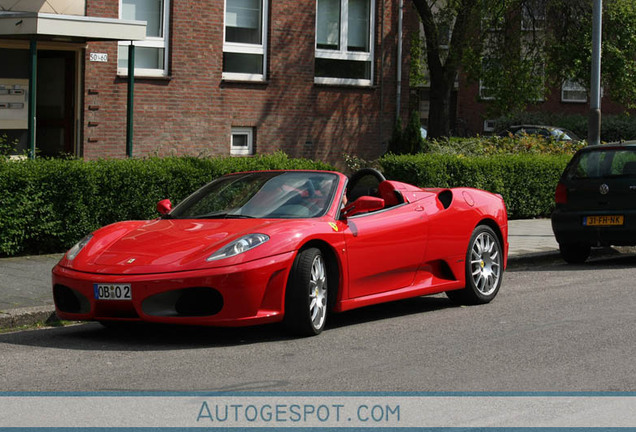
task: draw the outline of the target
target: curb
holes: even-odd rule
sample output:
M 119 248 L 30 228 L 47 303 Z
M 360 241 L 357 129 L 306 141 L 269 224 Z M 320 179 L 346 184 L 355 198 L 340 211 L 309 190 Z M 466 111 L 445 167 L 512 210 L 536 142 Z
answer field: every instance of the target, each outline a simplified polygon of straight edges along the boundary
M 525 265 L 537 263 L 544 263 L 562 259 L 558 250 L 549 250 L 551 251 L 537 252 L 529 253 L 511 256 L 508 257 L 507 265 L 507 269 L 512 268 L 516 268 L 521 267 Z
M 50 323 L 59 321 L 53 306 L 37 306 L 35 307 L 30 307 L 11 309 L 4 311 L 0 311 L 0 329 L 8 330 L 23 326 L 29 326 L 41 322 Z

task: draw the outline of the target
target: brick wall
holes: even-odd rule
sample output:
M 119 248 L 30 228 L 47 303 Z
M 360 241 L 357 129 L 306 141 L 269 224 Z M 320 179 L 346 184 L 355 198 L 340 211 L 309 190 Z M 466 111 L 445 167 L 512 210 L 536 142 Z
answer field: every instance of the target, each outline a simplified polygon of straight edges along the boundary
M 487 108 L 489 102 L 480 100 L 479 95 L 479 87 L 477 83 L 467 81 L 464 77 L 460 82 L 457 107 L 458 131 L 471 135 L 484 133 L 483 128 L 484 120 L 490 118 L 486 116 Z M 567 115 L 574 114 L 586 116 L 589 114 L 589 101 L 584 103 L 566 102 L 561 101 L 561 88 L 553 88 L 544 101 L 534 104 L 528 105 L 526 109 L 529 112 L 547 112 Z M 602 97 L 601 106 L 604 115 L 620 114 L 626 112 L 625 107 L 612 101 L 607 97 Z
M 294 157 L 305 157 L 340 163 L 344 152 L 366 158 L 374 158 L 382 154 L 392 131 L 396 109 L 397 0 L 376 0 L 375 82 L 372 87 L 314 85 L 315 0 L 270 0 L 267 83 L 228 82 L 222 80 L 223 0 L 205 1 L 186 0 L 173 3 L 171 14 L 170 57 L 170 73 L 167 79 L 135 79 L 134 156 L 179 154 L 202 155 L 229 155 L 231 127 L 254 127 L 256 154 L 282 150 Z M 127 80 L 117 77 L 117 43 L 95 42 L 88 45 L 86 56 L 91 52 L 108 53 L 109 63 L 85 62 L 83 154 L 86 158 L 125 157 Z M 87 0 L 87 16 L 118 17 L 117 1 Z M 408 67 L 403 74 L 402 107 L 408 107 Z

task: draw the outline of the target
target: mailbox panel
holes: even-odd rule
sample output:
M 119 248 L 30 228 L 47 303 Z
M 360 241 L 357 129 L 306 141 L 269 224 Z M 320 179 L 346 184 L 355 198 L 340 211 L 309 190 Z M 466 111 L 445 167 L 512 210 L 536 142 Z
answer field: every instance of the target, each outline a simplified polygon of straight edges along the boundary
M 0 129 L 28 129 L 28 95 L 29 79 L 0 79 Z

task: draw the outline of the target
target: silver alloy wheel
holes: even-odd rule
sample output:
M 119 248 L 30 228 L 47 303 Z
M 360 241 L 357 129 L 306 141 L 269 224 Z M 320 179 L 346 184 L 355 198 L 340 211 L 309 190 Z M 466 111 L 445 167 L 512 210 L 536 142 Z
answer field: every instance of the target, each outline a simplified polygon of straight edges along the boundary
M 309 310 L 313 328 L 318 329 L 322 328 L 326 316 L 327 304 L 327 280 L 324 260 L 321 255 L 316 255 L 311 266 L 311 271 L 309 283 Z
M 488 232 L 482 232 L 475 239 L 471 247 L 470 260 L 470 266 L 473 283 L 476 288 L 482 295 L 487 296 L 491 294 L 497 289 L 499 280 L 501 273 L 501 252 L 499 249 L 498 243 L 494 237 Z

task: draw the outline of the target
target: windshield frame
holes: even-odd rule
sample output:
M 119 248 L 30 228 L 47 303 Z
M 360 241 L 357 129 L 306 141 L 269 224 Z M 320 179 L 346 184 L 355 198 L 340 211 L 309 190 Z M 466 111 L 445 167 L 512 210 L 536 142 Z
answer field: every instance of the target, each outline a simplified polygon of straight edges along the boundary
M 282 170 L 280 171 L 263 171 L 243 172 L 224 175 L 201 187 L 172 209 L 164 218 L 171 219 L 295 219 L 318 218 L 327 214 L 333 205 L 340 180 L 337 173 L 325 171 Z

